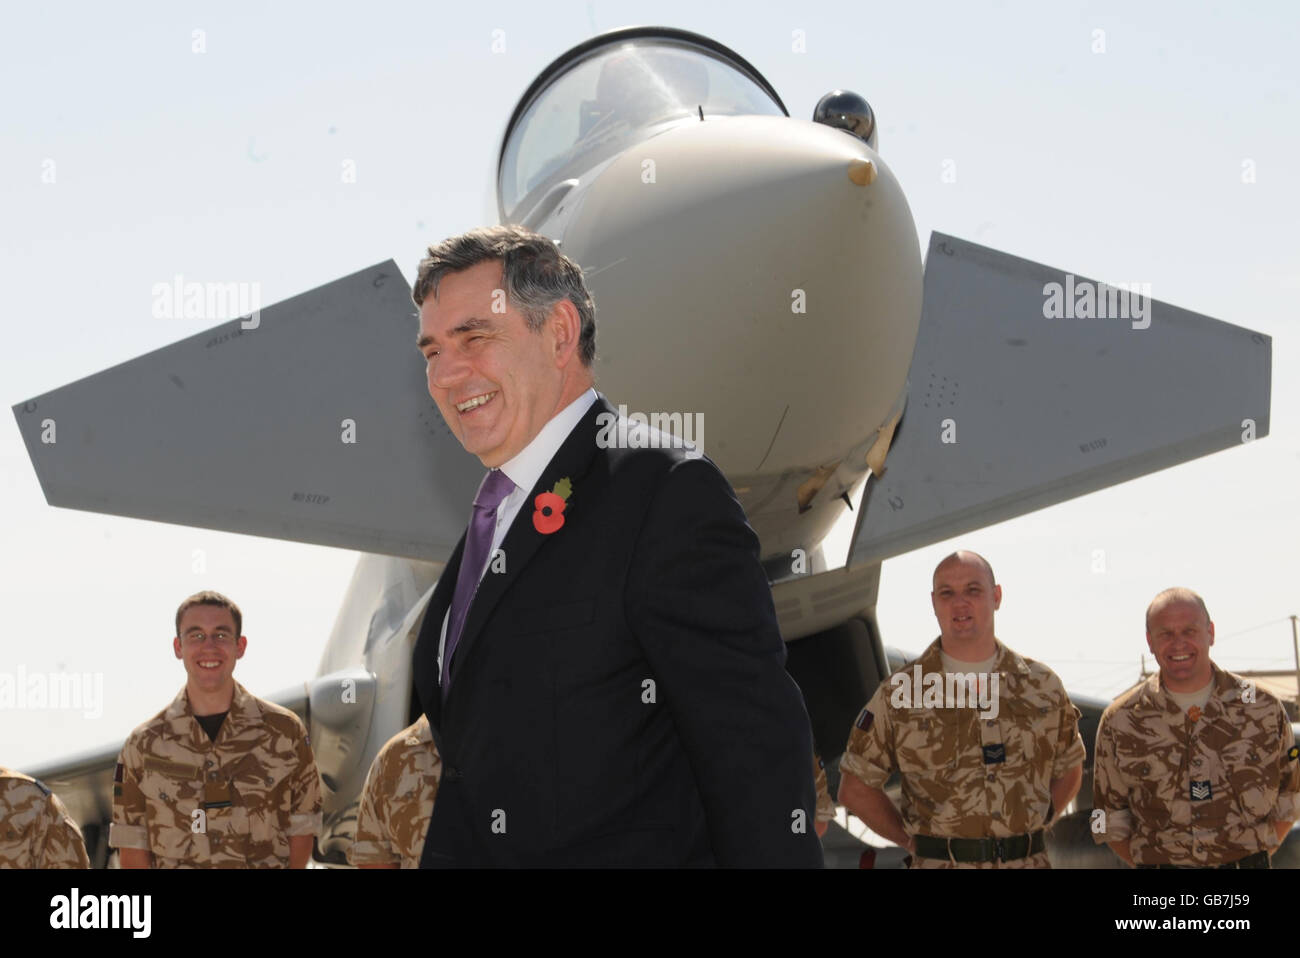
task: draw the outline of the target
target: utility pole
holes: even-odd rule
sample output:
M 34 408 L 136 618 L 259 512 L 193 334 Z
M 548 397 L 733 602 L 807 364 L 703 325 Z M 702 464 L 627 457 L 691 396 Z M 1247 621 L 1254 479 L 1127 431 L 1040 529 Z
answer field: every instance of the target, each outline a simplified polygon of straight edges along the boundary
M 1300 633 L 1297 626 L 1298 615 L 1292 614 L 1290 617 L 1293 635 L 1293 645 L 1295 653 L 1296 661 L 1297 695 L 1296 703 L 1299 710 L 1300 708 Z

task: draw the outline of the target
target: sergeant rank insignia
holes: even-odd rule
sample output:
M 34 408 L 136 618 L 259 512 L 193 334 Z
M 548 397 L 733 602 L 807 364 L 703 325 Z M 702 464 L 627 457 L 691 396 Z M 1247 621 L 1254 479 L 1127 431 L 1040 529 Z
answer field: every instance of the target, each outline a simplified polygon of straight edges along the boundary
M 1191 780 L 1190 785 L 1190 797 L 1192 801 L 1201 801 L 1211 799 L 1212 795 L 1211 784 L 1209 780 Z

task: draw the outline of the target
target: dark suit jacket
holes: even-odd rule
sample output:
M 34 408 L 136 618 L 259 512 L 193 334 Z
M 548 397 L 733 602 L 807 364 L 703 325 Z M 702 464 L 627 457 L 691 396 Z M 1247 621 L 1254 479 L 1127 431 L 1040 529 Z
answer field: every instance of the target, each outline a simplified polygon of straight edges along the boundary
M 800 692 L 788 673 L 768 582 L 758 560 L 758 542 L 724 476 L 707 458 L 688 459 L 681 449 L 600 449 L 598 415 L 615 411 L 599 396 L 550 462 L 502 541 L 506 570 L 486 572 L 457 645 L 445 703 L 439 685 L 437 658 L 442 621 L 451 601 L 464 547 L 463 536 L 431 597 L 415 651 L 415 684 L 444 763 L 422 866 L 821 866 L 821 846 L 815 834 L 811 730 Z M 567 476 L 573 486 L 560 530 L 544 535 L 534 527 L 534 499 Z

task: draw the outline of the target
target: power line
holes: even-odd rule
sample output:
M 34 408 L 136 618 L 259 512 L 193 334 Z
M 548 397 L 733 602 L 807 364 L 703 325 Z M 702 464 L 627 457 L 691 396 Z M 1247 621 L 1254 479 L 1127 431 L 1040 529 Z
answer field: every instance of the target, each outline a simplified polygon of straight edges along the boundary
M 1233 638 L 1266 628 L 1290 622 L 1290 617 L 1284 617 L 1277 620 L 1273 620 L 1247 629 L 1238 631 L 1219 638 L 1228 639 Z

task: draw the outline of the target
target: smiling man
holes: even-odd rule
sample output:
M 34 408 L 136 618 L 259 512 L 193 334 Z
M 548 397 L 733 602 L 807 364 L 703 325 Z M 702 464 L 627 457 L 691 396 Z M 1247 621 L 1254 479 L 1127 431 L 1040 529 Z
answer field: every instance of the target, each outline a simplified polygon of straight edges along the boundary
M 854 724 L 841 764 L 840 802 L 876 832 L 911 852 L 913 868 L 1048 868 L 1044 831 L 1072 800 L 1080 787 L 1085 748 L 1076 726 L 1080 712 L 1071 704 L 1058 677 L 1044 665 L 1018 655 L 996 639 L 993 620 L 1003 595 L 988 561 L 976 553 L 961 550 L 946 557 L 935 570 L 931 600 L 942 634 L 917 658 L 881 684 Z M 894 770 L 901 774 L 902 812 L 882 789 Z M 950 699 L 946 690 L 959 687 L 955 679 L 968 683 L 969 692 Z M 917 701 L 917 688 L 928 690 Z
M 811 733 L 799 690 L 784 670 L 785 652 L 755 537 L 728 483 L 713 463 L 682 448 L 611 448 L 598 421 L 616 410 L 594 390 L 595 309 L 579 268 L 547 238 L 513 226 L 475 230 L 429 248 L 412 295 L 421 312 L 418 344 L 427 362 L 428 389 L 452 432 L 487 469 L 466 534 L 451 556 L 425 613 L 414 661 L 416 689 L 444 766 L 422 859 L 422 866 L 818 866 L 822 861 L 815 823 Z
M 176 611 L 173 652 L 185 667 L 187 683 L 168 707 L 130 733 L 115 770 L 110 845 L 119 849 L 123 868 L 216 867 L 306 867 L 321 820 L 320 782 L 304 726 L 294 712 L 251 695 L 233 679 L 234 663 L 244 655 L 248 640 L 241 634 L 242 612 L 228 597 L 206 590 L 187 598 Z
M 1096 746 L 1093 827 L 1094 841 L 1108 843 L 1121 859 L 1138 867 L 1269 868 L 1271 855 L 1290 829 L 1300 807 L 1300 768 L 1292 729 L 1279 701 L 1265 690 L 1213 664 L 1208 651 L 1214 643 L 1214 626 L 1202 597 L 1187 588 L 1172 588 L 1158 594 L 1146 611 L 1146 640 L 1160 671 L 1108 706 L 1099 725 Z

